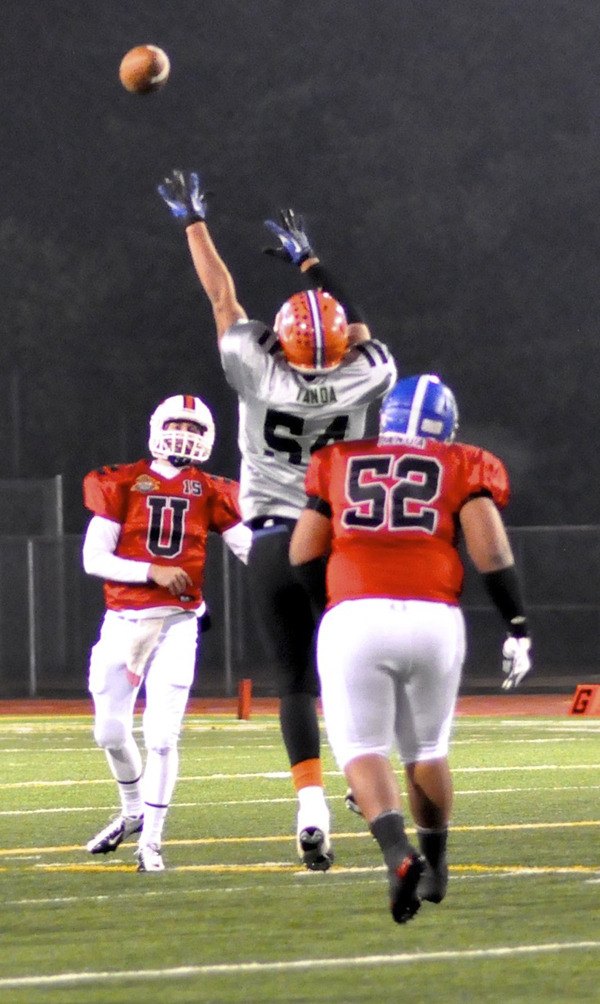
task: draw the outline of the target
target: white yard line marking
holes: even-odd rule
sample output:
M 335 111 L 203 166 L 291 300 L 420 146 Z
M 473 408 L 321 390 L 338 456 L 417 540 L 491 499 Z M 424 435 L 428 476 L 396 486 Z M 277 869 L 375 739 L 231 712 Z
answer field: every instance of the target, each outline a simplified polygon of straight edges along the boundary
M 600 785 L 588 785 L 538 786 L 494 788 L 490 789 L 455 789 L 454 793 L 455 797 L 506 794 L 530 794 L 534 792 L 591 792 L 600 789 Z M 260 805 L 298 804 L 295 796 L 288 797 L 262 798 L 212 801 L 208 800 L 201 800 L 190 802 L 172 802 L 172 809 L 191 808 L 234 807 Z M 0 817 L 5 817 L 53 814 L 117 812 L 116 805 L 110 805 L 93 805 L 66 807 L 54 807 L 30 809 L 18 809 L 0 810 Z M 345 798 L 344 794 L 335 795 L 328 793 L 327 798 L 329 802 L 341 801 Z
M 118 980 L 149 979 L 168 980 L 193 976 L 250 974 L 272 972 L 290 972 L 304 970 L 359 968 L 387 965 L 400 965 L 502 958 L 548 954 L 579 950 L 596 950 L 600 948 L 600 941 L 586 941 L 490 947 L 486 949 L 449 950 L 430 952 L 408 952 L 396 954 L 264 962 L 254 962 L 173 967 L 158 969 L 60 973 L 47 975 L 6 978 L 0 979 L 0 989 L 40 986 L 69 985 L 98 982 L 103 983 Z
M 219 801 L 210 801 L 200 800 L 192 802 L 172 802 L 172 809 L 191 808 L 220 807 L 236 807 L 248 805 L 258 805 L 297 804 L 297 797 L 274 798 Z M 110 812 L 114 813 L 118 811 L 115 804 L 100 806 L 60 807 L 15 810 L 0 810 L 0 816 L 22 816 L 55 813 L 63 814 L 68 813 L 95 813 Z M 328 801 L 342 800 L 345 795 L 327 795 Z M 568 786 L 559 790 L 577 790 Z M 583 790 L 590 790 L 586 786 Z M 524 789 L 530 791 L 535 789 Z
M 136 890 L 132 887 L 122 893 L 53 897 L 28 898 L 4 901 L 5 908 L 69 904 L 74 903 L 128 901 L 157 897 L 180 899 L 185 896 L 196 897 L 201 894 L 214 895 L 236 895 L 248 891 L 264 891 L 267 887 L 258 881 L 251 884 L 221 885 L 199 885 L 178 889 L 150 889 L 144 888 Z M 521 866 L 488 867 L 474 864 L 470 866 L 450 866 L 453 887 L 456 883 L 535 878 L 541 876 L 564 875 L 581 878 L 585 885 L 600 883 L 600 875 L 588 866 L 581 866 L 533 869 Z M 356 884 L 381 886 L 381 874 L 385 872 L 385 866 L 354 866 L 341 868 L 336 865 L 329 873 L 326 881 L 329 890 L 337 886 L 346 886 L 351 881 L 353 888 Z M 290 881 L 294 885 L 320 880 L 314 874 L 303 869 L 290 875 L 289 868 L 285 876 L 287 889 Z M 132 873 L 132 866 L 120 870 Z M 168 870 L 178 871 L 177 867 Z
M 468 773 L 473 774 L 478 773 L 521 772 L 553 771 L 574 770 L 597 770 L 600 766 L 600 762 L 589 764 L 574 764 L 570 765 L 560 764 L 525 765 L 511 766 L 489 766 L 467 767 L 452 767 L 453 774 L 460 773 Z
M 224 750 L 236 757 L 242 759 L 256 758 L 256 750 L 270 750 L 281 749 L 277 744 L 253 744 L 251 753 L 246 752 L 247 747 L 239 744 L 213 744 L 199 748 L 197 745 L 187 744 L 180 744 L 188 758 L 195 756 L 204 760 L 213 757 L 217 758 Z M 44 756 L 51 753 L 71 755 L 90 754 L 97 756 L 101 751 L 98 746 L 82 747 L 77 747 L 69 745 L 58 747 L 29 747 L 25 746 L 15 747 L 0 747 L 0 754 L 24 755 L 28 757 L 34 754 L 38 754 Z M 478 742 L 475 739 L 468 742 Z
M 583 743 L 589 741 L 589 735 L 579 735 L 566 737 L 562 734 L 555 737 L 523 738 L 510 739 L 493 737 L 476 736 L 464 739 L 454 738 L 452 741 L 452 747 L 480 745 L 483 746 L 493 744 L 494 748 L 504 745 L 525 745 L 529 744 L 544 745 L 555 745 L 559 743 L 561 746 L 567 743 Z
M 10 907 L 56 905 L 74 903 L 128 901 L 155 897 L 168 898 L 196 897 L 201 894 L 212 895 L 236 895 L 248 891 L 263 891 L 268 887 L 254 880 L 252 884 L 220 885 L 197 885 L 176 889 L 154 889 L 129 887 L 126 892 L 118 893 L 51 897 L 27 898 L 4 901 L 4 907 Z M 586 885 L 600 883 L 600 874 L 589 866 L 530 868 L 523 866 L 489 866 L 475 864 L 450 867 L 454 887 L 457 883 L 536 878 L 540 876 L 566 876 L 581 879 Z M 350 881 L 353 887 L 357 884 L 381 886 L 381 877 L 385 871 L 385 865 L 336 867 L 328 873 L 326 882 L 329 890 L 336 886 L 346 887 Z M 303 885 L 320 880 L 315 874 L 303 869 L 290 874 L 289 864 L 286 872 L 282 871 L 286 881 L 286 887 Z M 133 866 L 128 866 L 127 870 L 131 875 Z M 177 867 L 168 870 L 178 871 Z
M 453 767 L 453 774 L 517 773 L 522 772 L 599 770 L 600 762 L 590 764 L 555 764 L 502 766 Z M 193 775 L 184 775 L 179 778 L 178 783 L 195 782 L 245 780 L 289 780 L 289 771 L 267 771 L 269 772 L 237 773 L 220 773 Z M 63 780 L 48 781 L 36 780 L 4 783 L 0 784 L 0 790 L 40 787 L 65 787 L 107 784 L 115 785 L 113 778 L 93 779 L 72 778 Z M 324 775 L 328 777 L 342 777 L 341 772 L 336 770 L 324 770 Z

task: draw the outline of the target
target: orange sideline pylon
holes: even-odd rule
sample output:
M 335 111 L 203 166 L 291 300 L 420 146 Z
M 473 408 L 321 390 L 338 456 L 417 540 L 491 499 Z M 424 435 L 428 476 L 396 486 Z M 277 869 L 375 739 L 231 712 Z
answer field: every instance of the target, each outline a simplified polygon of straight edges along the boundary
M 239 681 L 238 692 L 238 710 L 237 715 L 238 719 L 249 719 L 251 712 L 252 686 L 252 680 L 247 678 Z

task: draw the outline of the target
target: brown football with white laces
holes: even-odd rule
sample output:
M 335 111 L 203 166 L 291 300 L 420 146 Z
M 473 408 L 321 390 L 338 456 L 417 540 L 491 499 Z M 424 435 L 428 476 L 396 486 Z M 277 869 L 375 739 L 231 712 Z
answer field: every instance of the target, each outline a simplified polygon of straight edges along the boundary
M 170 59 L 164 51 L 156 45 L 147 44 L 133 47 L 122 58 L 119 70 L 119 78 L 124 88 L 131 93 L 146 94 L 159 90 L 167 82 L 170 71 Z

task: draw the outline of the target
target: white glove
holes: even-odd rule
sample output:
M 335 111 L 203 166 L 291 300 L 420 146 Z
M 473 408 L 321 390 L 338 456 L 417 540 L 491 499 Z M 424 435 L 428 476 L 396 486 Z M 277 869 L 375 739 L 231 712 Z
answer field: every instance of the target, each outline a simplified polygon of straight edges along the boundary
M 519 685 L 532 666 L 530 655 L 531 641 L 529 637 L 516 637 L 509 635 L 504 642 L 502 652 L 502 671 L 507 675 L 502 684 L 502 689 L 509 690 Z

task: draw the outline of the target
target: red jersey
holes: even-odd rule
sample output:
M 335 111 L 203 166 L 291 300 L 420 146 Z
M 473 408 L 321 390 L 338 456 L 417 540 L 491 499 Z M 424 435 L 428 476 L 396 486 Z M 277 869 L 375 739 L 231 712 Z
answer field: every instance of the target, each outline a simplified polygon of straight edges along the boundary
M 211 475 L 194 466 L 185 467 L 172 479 L 165 478 L 151 469 L 149 460 L 141 460 L 136 463 L 105 467 L 87 474 L 83 483 L 84 504 L 92 513 L 120 524 L 121 530 L 115 553 L 119 557 L 164 565 L 176 565 L 183 568 L 192 579 L 193 586 L 184 597 L 175 597 L 165 588 L 151 582 L 135 584 L 106 581 L 103 588 L 108 609 L 121 610 L 171 605 L 196 610 L 201 604 L 208 531 L 222 533 L 240 521 L 237 482 Z
M 310 507 L 331 517 L 333 533 L 332 551 L 327 568 L 328 606 L 332 606 L 344 600 L 371 597 L 430 600 L 457 605 L 463 587 L 464 569 L 457 547 L 460 509 L 468 500 L 479 495 L 489 495 L 500 509 L 507 504 L 510 492 L 507 472 L 499 459 L 487 451 L 471 445 L 416 438 L 387 442 L 374 439 L 333 444 L 314 452 L 305 478 Z

